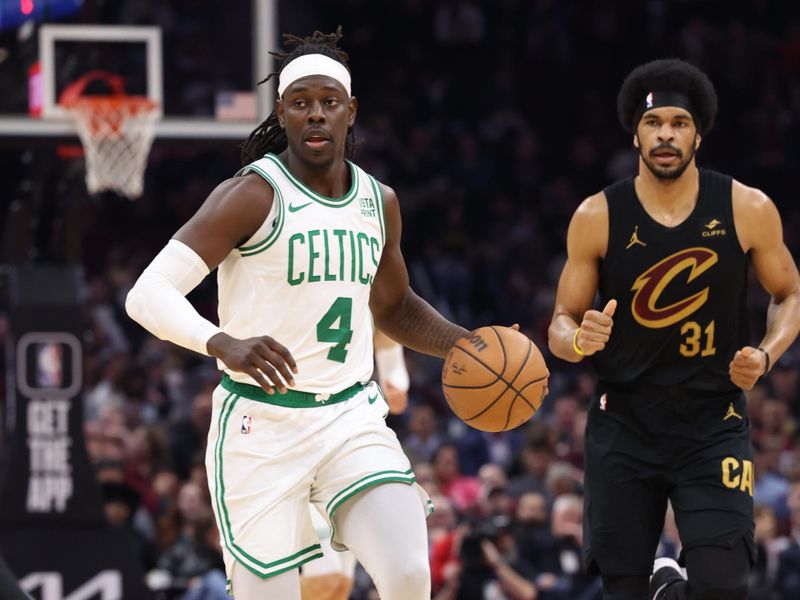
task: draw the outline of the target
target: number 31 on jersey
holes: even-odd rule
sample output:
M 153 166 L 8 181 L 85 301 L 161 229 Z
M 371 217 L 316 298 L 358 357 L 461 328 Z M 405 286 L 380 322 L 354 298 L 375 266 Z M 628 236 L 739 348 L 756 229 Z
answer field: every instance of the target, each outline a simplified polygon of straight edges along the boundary
M 688 321 L 683 324 L 680 330 L 681 335 L 685 336 L 680 346 L 680 354 L 686 357 L 693 357 L 699 355 L 702 357 L 712 356 L 717 352 L 714 344 L 715 328 L 715 322 L 712 320 L 704 329 L 697 321 Z

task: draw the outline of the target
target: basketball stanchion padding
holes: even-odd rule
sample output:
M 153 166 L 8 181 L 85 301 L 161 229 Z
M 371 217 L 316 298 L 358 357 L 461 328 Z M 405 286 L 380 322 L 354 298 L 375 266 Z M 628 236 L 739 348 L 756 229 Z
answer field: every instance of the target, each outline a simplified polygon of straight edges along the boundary
M 158 106 L 150 98 L 125 94 L 122 77 L 103 71 L 92 71 L 69 85 L 60 96 L 59 104 L 73 119 L 85 153 L 87 189 L 93 194 L 108 190 L 131 199 L 141 196 L 143 189 L 144 173 L 155 132 L 155 126 L 159 117 Z M 93 81 L 105 82 L 112 93 L 104 95 L 84 95 L 85 88 Z

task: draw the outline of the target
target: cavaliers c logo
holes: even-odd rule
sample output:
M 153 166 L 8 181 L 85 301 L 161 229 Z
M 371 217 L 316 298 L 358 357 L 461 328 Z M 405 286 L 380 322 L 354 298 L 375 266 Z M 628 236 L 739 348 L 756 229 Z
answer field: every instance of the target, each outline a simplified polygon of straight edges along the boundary
M 717 253 L 707 248 L 696 247 L 685 249 L 675 253 L 660 261 L 639 276 L 630 290 L 636 291 L 632 301 L 632 313 L 637 322 L 648 328 L 661 328 L 669 326 L 685 318 L 701 307 L 708 299 L 709 291 L 708 287 L 684 299 L 664 307 L 658 307 L 658 300 L 665 289 L 683 270 L 690 269 L 685 283 L 689 283 L 717 263 L 718 257 Z

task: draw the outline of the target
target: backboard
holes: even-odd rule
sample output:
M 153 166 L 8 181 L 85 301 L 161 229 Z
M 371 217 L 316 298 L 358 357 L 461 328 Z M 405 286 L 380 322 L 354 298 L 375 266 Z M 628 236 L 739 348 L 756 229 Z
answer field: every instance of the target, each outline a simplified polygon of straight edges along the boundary
M 257 85 L 274 67 L 268 52 L 276 47 L 277 0 L 260 0 L 222 4 L 184 0 L 164 3 L 151 1 L 123 3 L 115 11 L 93 0 L 73 0 L 73 4 L 81 5 L 79 14 L 65 17 L 79 20 L 80 24 L 39 22 L 53 15 L 36 13 L 29 21 L 20 21 L 15 40 L 6 45 L 8 55 L 0 58 L 0 87 L 15 91 L 0 96 L 0 138 L 56 138 L 74 136 L 74 128 L 58 104 L 58 96 L 68 84 L 87 72 L 98 68 L 115 72 L 125 79 L 126 93 L 148 96 L 160 106 L 160 119 L 156 127 L 156 138 L 243 140 L 271 110 L 274 94 L 273 83 Z M 39 2 L 31 4 L 38 11 Z
M 58 103 L 57 88 L 56 46 L 65 42 L 72 42 L 76 44 L 103 43 L 117 45 L 141 45 L 145 56 L 144 62 L 138 61 L 139 69 L 143 67 L 146 84 L 143 94 L 156 104 L 156 113 L 159 117 L 163 116 L 163 99 L 162 46 L 161 28 L 154 26 L 97 25 L 59 25 L 48 24 L 40 26 L 39 35 L 39 44 L 40 86 L 32 83 L 31 88 L 40 89 L 41 113 L 42 118 L 61 120 L 66 119 L 67 115 Z

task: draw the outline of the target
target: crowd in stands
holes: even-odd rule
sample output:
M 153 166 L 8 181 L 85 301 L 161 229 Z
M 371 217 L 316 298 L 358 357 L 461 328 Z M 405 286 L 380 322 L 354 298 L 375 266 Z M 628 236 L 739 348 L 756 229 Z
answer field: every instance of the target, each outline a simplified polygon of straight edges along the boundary
M 547 355 L 546 334 L 564 254 L 566 226 L 582 198 L 635 171 L 638 160 L 616 118 L 615 96 L 624 74 L 636 65 L 656 57 L 680 56 L 703 68 L 715 83 L 721 104 L 717 124 L 698 153 L 698 162 L 765 190 L 781 210 L 786 240 L 794 256 L 800 256 L 800 207 L 794 201 L 800 187 L 800 4 L 777 0 L 637 1 L 477 0 L 321 0 L 281 4 L 281 30 L 304 35 L 297 22 L 329 32 L 342 23 L 359 105 L 356 162 L 398 192 L 404 223 L 404 252 L 414 289 L 448 317 L 470 329 L 487 323 L 519 324 L 546 354 L 551 375 L 549 394 L 537 416 L 522 428 L 494 435 L 473 430 L 451 415 L 440 390 L 441 361 L 407 352 L 412 381 L 408 411 L 389 418 L 437 510 L 428 520 L 434 598 L 441 600 L 496 599 L 587 600 L 600 598 L 600 581 L 582 573 L 583 435 L 594 379 L 586 364 L 570 365 Z M 214 362 L 153 338 L 128 319 L 123 308 L 125 295 L 140 271 L 217 184 L 238 170 L 235 145 L 155 145 L 142 198 L 134 203 L 111 196 L 81 201 L 81 181 L 58 189 L 62 203 L 81 202 L 82 262 L 86 268 L 85 407 L 87 446 L 104 493 L 109 522 L 124 530 L 161 597 L 191 600 L 224 598 L 225 580 L 202 459 L 211 411 L 211 391 L 220 379 Z M 760 550 L 749 596 L 755 600 L 800 599 L 800 346 L 793 346 L 747 396 L 755 454 L 756 539 Z M 179 56 L 182 40 L 198 45 L 193 25 L 213 31 L 217 23 L 163 18 Z M 749 312 L 753 342 L 763 334 L 768 299 L 753 277 Z M 179 82 L 203 78 L 202 69 L 188 60 L 172 64 L 172 98 L 181 103 Z M 205 316 L 215 318 L 215 278 L 209 278 L 189 297 Z M 669 514 L 658 554 L 678 557 L 681 539 Z M 366 573 L 358 570 L 353 600 L 376 598 Z M 198 3 L 187 1 L 161 4 L 160 15 Z M 4 172 L 17 158 L 0 151 Z

